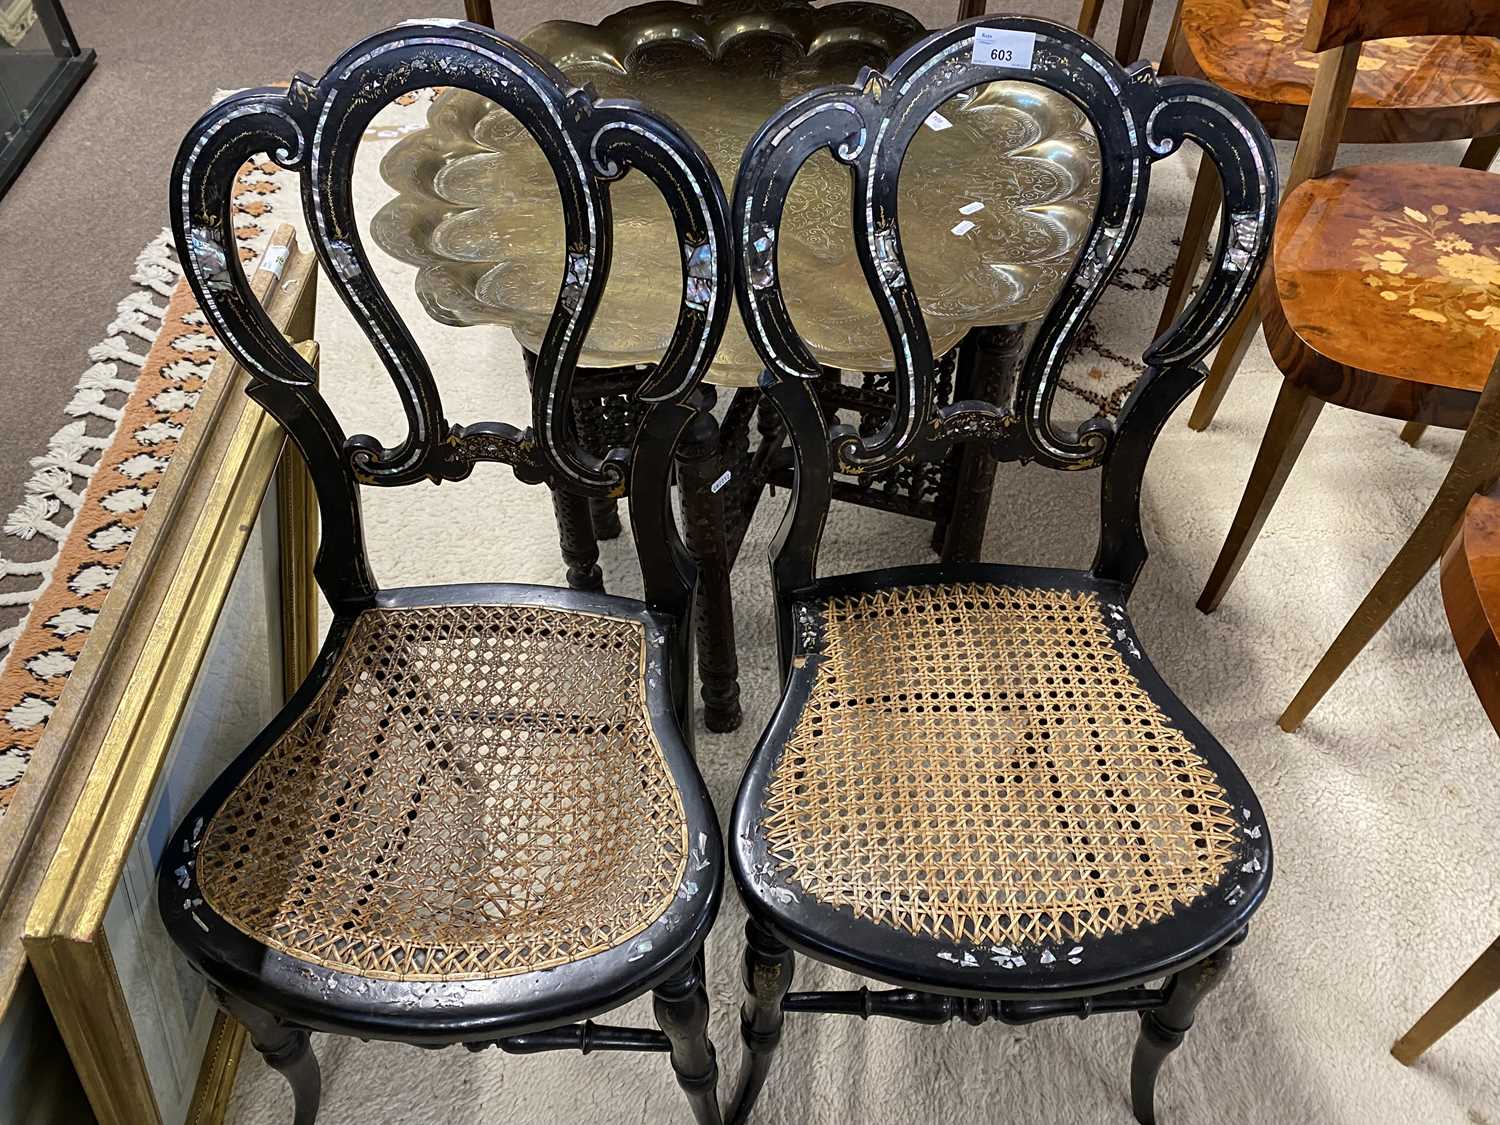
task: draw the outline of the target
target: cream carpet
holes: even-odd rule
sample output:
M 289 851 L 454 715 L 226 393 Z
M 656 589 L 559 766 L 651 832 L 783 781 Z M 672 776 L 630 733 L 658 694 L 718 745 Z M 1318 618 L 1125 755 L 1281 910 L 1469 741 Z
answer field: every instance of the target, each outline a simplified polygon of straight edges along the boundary
M 1162 1122 L 1177 1125 L 1217 1122 L 1500 1122 L 1500 1003 L 1476 1014 L 1409 1071 L 1389 1058 L 1388 1046 L 1500 930 L 1500 889 L 1495 881 L 1496 737 L 1478 706 L 1450 638 L 1434 575 L 1427 579 L 1296 736 L 1281 734 L 1273 720 L 1410 528 L 1435 490 L 1456 442 L 1435 432 L 1415 451 L 1397 441 L 1396 425 L 1334 409 L 1325 412 L 1279 507 L 1220 612 L 1204 617 L 1193 606 L 1238 499 L 1279 379 L 1258 342 L 1211 432 L 1190 433 L 1181 414 L 1159 440 L 1142 503 L 1152 554 L 1131 609 L 1158 669 L 1235 755 L 1262 798 L 1276 844 L 1277 877 L 1230 977 L 1206 1005 L 1185 1045 L 1167 1064 L 1158 1093 Z M 770 1123 L 1127 1123 L 1127 1075 L 1135 1018 L 1109 1015 L 1022 1027 L 922 1026 L 793 1015 L 755 1121 Z M 316 1037 L 325 1079 L 322 1125 L 518 1125 L 543 1122 L 648 1123 L 689 1120 L 665 1059 L 658 1056 L 503 1056 Z M 385 585 L 500 578 L 559 583 L 563 576 L 546 492 L 519 486 L 498 466 L 485 466 L 467 483 L 368 493 L 368 538 Z M 1098 477 L 1003 466 L 997 482 L 986 558 L 1017 563 L 1087 566 L 1096 537 Z M 777 699 L 765 549 L 783 504 L 767 501 L 734 573 L 746 722 L 734 736 L 699 735 L 699 757 L 724 819 L 753 742 Z M 519 351 L 504 330 L 439 328 L 417 309 L 407 270 L 377 253 L 377 262 L 441 378 L 449 416 L 462 421 L 526 415 Z M 327 291 L 319 309 L 325 387 L 348 427 L 395 440 L 402 431 L 393 391 L 344 311 Z M 928 560 L 926 525 L 836 505 L 823 550 L 824 573 Z M 743 910 L 730 889 L 709 947 L 713 1028 L 728 1092 L 738 1065 L 737 1007 Z M 1130 264 L 1159 268 L 1169 263 L 1194 157 L 1178 157 L 1159 167 L 1152 216 Z M 285 1125 L 291 1100 L 279 1076 L 247 1054 L 229 1118 L 238 1125 Z M 1154 295 L 1114 290 L 1095 320 L 1110 348 L 1138 356 L 1158 312 Z M 636 593 L 629 538 L 604 545 L 605 576 L 612 592 Z M 843 975 L 802 960 L 798 988 L 842 987 Z M 365 217 L 386 197 L 370 159 L 361 163 Z M 650 1024 L 649 1004 L 637 1000 L 614 1019 Z

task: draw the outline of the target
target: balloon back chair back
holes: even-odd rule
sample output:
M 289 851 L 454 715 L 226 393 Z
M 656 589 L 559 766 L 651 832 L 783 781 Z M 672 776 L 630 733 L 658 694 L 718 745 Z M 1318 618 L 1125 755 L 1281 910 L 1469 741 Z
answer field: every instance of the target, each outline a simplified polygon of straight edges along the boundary
M 765 124 L 745 151 L 730 210 L 740 239 L 735 293 L 766 370 L 761 386 L 783 415 L 795 449 L 798 480 L 771 556 L 785 678 L 784 696 L 743 778 L 729 835 L 732 866 L 749 910 L 743 1066 L 730 1117 L 744 1120 L 763 1085 L 786 1011 L 883 1015 L 926 1023 L 1020 1021 L 1130 1009 L 1143 1015 L 1131 1079 L 1136 1117 L 1152 1121 L 1156 1070 L 1190 1025 L 1195 1004 L 1215 983 L 1270 883 L 1270 843 L 1257 801 L 1233 760 L 1162 682 L 1138 642 L 1124 605 L 1147 555 L 1138 516 L 1142 475 L 1157 432 L 1204 375 L 1200 361 L 1251 294 L 1269 243 L 1277 197 L 1274 154 L 1261 126 L 1236 99 L 1200 80 L 1158 80 L 1146 64 L 1126 69 L 1080 33 L 1038 19 L 997 17 L 962 24 L 922 40 L 881 72 L 798 98 Z M 1003 401 L 967 401 L 932 409 L 933 354 L 903 254 L 896 191 L 906 144 L 946 99 L 996 79 L 1036 83 L 1067 95 L 1088 113 L 1103 162 L 1098 207 L 1069 280 L 1034 335 L 1021 372 Z M 1080 571 L 980 564 L 915 566 L 819 579 L 816 562 L 835 472 L 861 474 L 959 442 L 984 442 L 999 460 L 1102 471 L 1100 537 L 1092 568 Z M 1050 408 L 1067 350 L 1131 245 L 1147 202 L 1152 163 L 1195 141 L 1219 170 L 1227 216 L 1206 285 L 1145 354 L 1146 371 L 1116 422 L 1097 418 L 1067 433 L 1054 427 Z M 775 250 L 788 188 L 802 163 L 824 148 L 852 174 L 854 244 L 896 358 L 892 420 L 874 434 L 828 423 L 810 389 L 821 372 L 787 314 Z M 794 951 L 897 985 L 888 991 L 790 993 Z
M 719 827 L 690 750 L 686 622 L 695 578 L 669 504 L 671 454 L 728 315 L 730 250 L 723 191 L 704 153 L 669 122 L 632 102 L 599 100 L 522 44 L 478 26 L 439 21 L 402 25 L 353 46 L 320 78 L 233 95 L 206 113 L 184 138 L 172 175 L 171 219 L 195 298 L 225 346 L 250 373 L 250 394 L 286 429 L 311 471 L 323 534 L 314 572 L 334 619 L 312 671 L 285 709 L 217 780 L 177 829 L 159 887 L 167 930 L 268 1061 L 292 1081 L 298 1125 L 314 1121 L 320 1090 L 308 1029 L 434 1046 L 459 1042 L 525 1052 L 562 1048 L 667 1051 L 699 1123 L 720 1120 L 702 977 L 702 945 L 717 908 L 723 872 Z M 534 374 L 529 425 L 449 422 L 429 365 L 373 271 L 358 233 L 350 183 L 359 139 L 374 115 L 396 96 L 431 85 L 478 91 L 520 122 L 546 155 L 556 178 L 566 230 L 565 263 Z M 644 582 L 645 602 L 547 587 L 486 583 L 382 590 L 375 582 L 363 542 L 360 488 L 465 479 L 479 461 L 507 463 L 521 481 L 598 497 L 627 496 Z M 247 286 L 231 231 L 231 195 L 240 165 L 261 153 L 300 175 L 309 234 L 325 273 L 373 346 L 399 394 L 408 432 L 395 446 L 343 431 L 308 365 L 274 328 Z M 634 444 L 596 457 L 578 446 L 570 416 L 573 367 L 610 272 L 610 183 L 630 173 L 650 178 L 671 209 L 681 253 L 681 300 L 675 335 L 633 392 L 644 413 Z M 659 1030 L 578 1022 L 653 990 Z

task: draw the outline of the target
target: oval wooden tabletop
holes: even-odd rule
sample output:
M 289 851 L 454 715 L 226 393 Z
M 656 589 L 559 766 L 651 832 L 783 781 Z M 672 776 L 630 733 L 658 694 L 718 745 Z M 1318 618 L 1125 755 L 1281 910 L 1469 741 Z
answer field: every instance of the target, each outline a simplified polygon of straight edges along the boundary
M 1441 584 L 1444 602 L 1454 640 L 1478 696 L 1493 724 L 1500 731 L 1500 610 L 1500 487 L 1492 487 L 1489 491 L 1475 496 L 1470 502 L 1458 532 L 1447 549 L 1441 566 Z
M 1279 368 L 1323 393 L 1312 367 L 1343 368 L 1351 379 L 1361 372 L 1413 385 L 1406 393 L 1420 395 L 1420 387 L 1454 390 L 1470 410 L 1500 349 L 1500 176 L 1461 168 L 1430 165 L 1351 166 L 1298 185 L 1283 202 L 1276 229 L 1272 267 L 1280 317 L 1267 310 L 1267 339 Z
M 1367 43 L 1362 52 L 1343 137 L 1346 143 L 1399 143 L 1466 138 L 1500 132 L 1500 39 L 1444 36 L 1385 39 Z M 1208 78 L 1246 100 L 1274 137 L 1291 140 L 1300 132 L 1317 68 L 1316 55 L 1301 48 L 1311 0 L 1183 0 L 1180 31 L 1171 63 L 1175 73 Z

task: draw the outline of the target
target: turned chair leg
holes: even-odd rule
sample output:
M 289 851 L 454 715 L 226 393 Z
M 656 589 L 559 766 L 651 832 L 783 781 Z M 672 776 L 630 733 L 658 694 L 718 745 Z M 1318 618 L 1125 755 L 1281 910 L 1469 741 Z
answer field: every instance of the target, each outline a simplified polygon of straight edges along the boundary
M 1321 400 L 1288 380 L 1284 380 L 1242 498 L 1219 556 L 1196 606 L 1204 613 L 1214 612 L 1249 552 L 1280 492 L 1324 404 Z
M 709 1006 L 705 987 L 703 954 L 701 947 L 686 970 L 654 989 L 654 1011 L 659 1026 L 671 1042 L 671 1063 L 679 1084 L 686 1094 L 698 1125 L 721 1125 L 722 1119 L 717 1096 L 718 1069 L 713 1045 L 708 1037 Z
M 1252 297 L 1245 304 L 1218 347 L 1209 374 L 1200 390 L 1189 417 L 1188 426 L 1197 431 L 1203 431 L 1210 425 L 1222 401 L 1230 383 L 1239 369 L 1261 323 L 1258 301 Z
M 794 954 L 766 927 L 753 919 L 746 924 L 746 945 L 742 977 L 747 994 L 741 1010 L 741 1035 L 743 1043 L 740 1071 L 730 1108 L 730 1125 L 743 1125 L 748 1119 L 764 1085 L 774 1053 L 780 1041 L 784 1019 L 782 1000 L 790 988 L 794 972 Z
M 1166 1057 L 1180 1045 L 1193 1024 L 1196 1010 L 1201 1001 L 1220 983 L 1230 964 L 1234 947 L 1244 940 L 1244 930 L 1214 953 L 1174 975 L 1167 986 L 1167 998 L 1160 1007 L 1142 1012 L 1140 1028 L 1131 1063 L 1131 1096 L 1133 1113 L 1140 1125 L 1156 1125 L 1154 1094 L 1158 1076 Z
M 737 730 L 742 718 L 726 524 L 722 499 L 715 487 L 722 467 L 720 429 L 711 411 L 716 399 L 712 388 L 705 386 L 697 391 L 696 413 L 683 432 L 676 454 L 686 546 L 697 565 L 696 620 L 700 690 L 704 706 L 704 725 L 711 731 L 719 733 Z
M 1205 154 L 1201 159 L 1178 252 L 1155 337 L 1160 339 L 1185 306 L 1204 255 L 1211 229 L 1221 209 L 1222 192 L 1217 171 L 1212 161 Z
M 294 1125 L 314 1125 L 319 1109 L 321 1086 L 320 1070 L 306 1030 L 289 1026 L 271 1015 L 242 1001 L 219 994 L 220 1005 L 247 1029 L 252 1043 L 266 1063 L 283 1075 L 291 1089 L 294 1100 Z
M 1410 1066 L 1432 1045 L 1500 989 L 1500 939 L 1496 939 L 1464 973 L 1392 1047 L 1391 1054 L 1405 1065 Z
M 570 588 L 577 590 L 604 592 L 603 572 L 598 565 L 599 550 L 588 498 L 556 488 L 552 493 L 562 555 L 567 568 L 567 581 Z

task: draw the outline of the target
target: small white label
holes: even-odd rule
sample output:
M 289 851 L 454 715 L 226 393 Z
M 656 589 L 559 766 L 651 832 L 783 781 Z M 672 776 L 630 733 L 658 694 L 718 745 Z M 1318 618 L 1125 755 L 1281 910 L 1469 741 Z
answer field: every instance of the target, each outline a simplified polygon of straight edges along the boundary
M 963 215 L 971 215 L 985 208 L 985 203 L 976 200 L 966 204 L 959 208 L 959 213 Z
M 278 245 L 267 248 L 259 267 L 279 279 L 286 263 L 289 253 L 289 247 L 285 245 Z
M 968 220 L 963 220 L 956 225 L 951 229 L 951 233 L 956 236 L 963 236 L 975 228 L 976 224 Z
M 975 63 L 1026 70 L 1031 70 L 1036 36 L 1034 32 L 1024 32 L 979 26 L 975 31 L 971 60 Z
M 942 131 L 951 127 L 952 123 L 939 112 L 933 111 L 926 119 L 925 123 L 928 128 L 934 131 Z
M 716 494 L 720 491 L 728 484 L 731 479 L 732 475 L 731 471 L 727 470 L 715 480 L 711 486 L 711 492 Z

